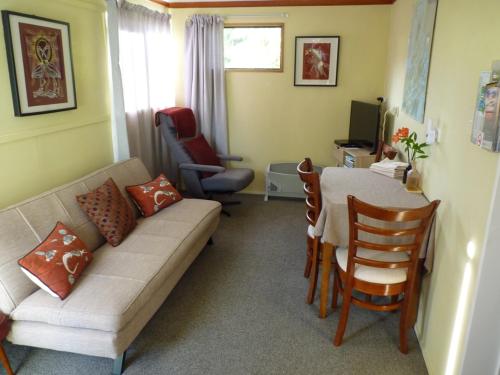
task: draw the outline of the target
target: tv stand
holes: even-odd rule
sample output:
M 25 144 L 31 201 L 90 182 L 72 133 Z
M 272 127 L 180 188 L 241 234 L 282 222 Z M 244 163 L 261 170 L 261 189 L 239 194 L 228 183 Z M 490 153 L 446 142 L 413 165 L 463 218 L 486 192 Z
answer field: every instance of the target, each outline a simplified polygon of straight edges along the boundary
M 372 153 L 372 148 L 366 148 L 341 146 L 337 144 L 334 144 L 333 156 L 335 162 L 335 166 L 339 167 L 354 168 L 368 168 L 371 164 L 375 162 L 376 155 Z

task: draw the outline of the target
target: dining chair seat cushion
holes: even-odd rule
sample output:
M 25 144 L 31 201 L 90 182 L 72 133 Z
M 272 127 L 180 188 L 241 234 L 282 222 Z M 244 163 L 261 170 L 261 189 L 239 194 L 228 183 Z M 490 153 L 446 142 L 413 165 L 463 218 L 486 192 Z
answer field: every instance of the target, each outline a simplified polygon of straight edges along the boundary
M 406 281 L 407 276 L 407 272 L 406 268 L 392 269 L 372 267 L 357 264 L 354 275 L 354 278 L 368 282 L 382 284 L 394 284 Z M 358 257 L 383 261 L 404 261 L 409 260 L 408 254 L 404 252 L 391 252 L 362 249 L 357 250 Z M 348 249 L 344 248 L 336 248 L 336 256 L 338 264 L 344 272 L 346 271 L 348 258 Z
M 309 225 L 307 231 L 307 233 L 308 237 L 313 238 L 315 237 L 315 227 L 313 225 Z

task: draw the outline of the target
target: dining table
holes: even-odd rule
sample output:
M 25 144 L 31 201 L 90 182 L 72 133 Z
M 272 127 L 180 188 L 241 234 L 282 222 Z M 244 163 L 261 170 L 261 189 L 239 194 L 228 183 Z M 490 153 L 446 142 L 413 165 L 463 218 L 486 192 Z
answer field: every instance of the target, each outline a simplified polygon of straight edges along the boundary
M 324 319 L 327 315 L 327 308 L 332 260 L 335 248 L 340 247 L 347 248 L 349 244 L 349 221 L 347 201 L 347 196 L 352 195 L 367 203 L 386 208 L 418 208 L 429 204 L 428 199 L 421 193 L 408 192 L 400 180 L 377 173 L 367 168 L 357 168 L 325 167 L 321 175 L 320 182 L 322 201 L 322 208 L 315 227 L 314 235 L 321 238 L 322 248 L 322 271 L 320 287 L 320 317 Z M 420 257 L 422 265 L 427 272 L 431 272 L 434 252 L 434 244 L 435 220 L 433 219 L 420 249 Z M 402 223 L 401 228 L 405 226 L 413 223 Z M 370 219 L 365 219 L 368 224 Z

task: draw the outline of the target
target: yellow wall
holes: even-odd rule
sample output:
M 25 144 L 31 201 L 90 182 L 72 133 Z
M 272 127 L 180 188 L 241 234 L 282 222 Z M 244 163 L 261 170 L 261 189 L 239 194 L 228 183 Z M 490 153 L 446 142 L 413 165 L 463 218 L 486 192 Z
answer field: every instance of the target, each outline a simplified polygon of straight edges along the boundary
M 177 93 L 177 104 L 182 105 L 184 101 L 184 72 L 183 68 L 184 44 L 184 25 L 188 16 L 195 13 L 240 14 L 277 13 L 286 12 L 290 18 L 260 18 L 230 19 L 228 23 L 247 22 L 285 22 L 284 73 L 226 72 L 229 130 L 229 147 L 231 152 L 244 156 L 246 162 L 237 164 L 255 168 L 256 179 L 247 191 L 254 192 L 264 192 L 265 167 L 271 162 L 288 161 L 297 161 L 309 155 L 316 164 L 331 165 L 333 140 L 347 137 L 350 105 L 352 99 L 376 102 L 376 97 L 382 95 L 384 88 L 390 6 L 334 7 L 245 8 L 193 9 L 172 9 L 172 28 L 179 58 Z M 340 49 L 338 87 L 293 87 L 295 43 L 295 36 L 340 35 Z
M 497 37 L 500 33 L 500 24 L 486 21 L 485 14 L 500 14 L 500 3 L 496 0 L 483 0 L 480 5 L 468 0 L 440 0 L 438 10 L 430 72 L 426 112 L 425 117 L 439 120 L 440 142 L 430 148 L 431 156 L 418 167 L 424 172 L 423 188 L 429 199 L 442 199 L 438 217 L 436 253 L 434 272 L 425 280 L 417 331 L 427 366 L 431 375 L 437 375 L 458 373 L 456 363 L 462 356 L 465 321 L 461 320 L 455 323 L 459 299 L 463 299 L 466 319 L 471 304 L 470 293 L 475 284 L 477 267 L 484 239 L 498 156 L 478 148 L 470 143 L 471 125 L 480 71 L 490 69 L 492 60 L 500 58 Z M 401 108 L 409 35 L 414 4 L 414 0 L 397 0 L 391 9 L 387 83 L 387 93 L 390 107 L 397 106 Z M 395 127 L 408 126 L 417 131 L 420 138 L 424 136 L 424 127 L 402 114 L 396 120 Z M 472 271 L 471 285 L 461 285 L 467 268 Z M 470 241 L 477 250 L 470 260 L 466 250 Z M 452 339 L 456 339 L 456 357 L 449 357 Z
M 112 153 L 110 123 L 110 112 L 105 34 L 103 14 L 104 10 L 104 3 L 98 0 L 57 0 L 47 1 L 15 0 L 2 0 L 0 9 L 15 11 L 68 22 L 70 26 L 77 102 L 78 109 L 55 113 L 21 117 L 14 117 L 3 31 L 2 27 L 0 39 L 0 208 L 24 199 L 62 183 L 67 182 L 112 162 Z

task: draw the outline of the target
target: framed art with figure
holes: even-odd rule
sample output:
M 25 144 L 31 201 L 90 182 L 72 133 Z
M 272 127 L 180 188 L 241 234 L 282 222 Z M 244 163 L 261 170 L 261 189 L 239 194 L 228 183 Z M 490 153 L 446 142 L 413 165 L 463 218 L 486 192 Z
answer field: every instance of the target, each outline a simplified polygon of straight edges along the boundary
M 296 36 L 295 65 L 295 69 L 294 86 L 337 86 L 338 64 L 340 36 L 322 36 L 314 37 Z
M 70 29 L 68 23 L 9 11 L 2 11 L 2 17 L 14 110 L 16 116 L 22 116 L 76 109 L 76 93 L 74 81 L 70 41 Z

